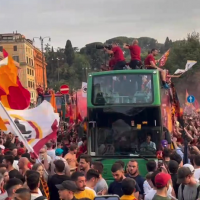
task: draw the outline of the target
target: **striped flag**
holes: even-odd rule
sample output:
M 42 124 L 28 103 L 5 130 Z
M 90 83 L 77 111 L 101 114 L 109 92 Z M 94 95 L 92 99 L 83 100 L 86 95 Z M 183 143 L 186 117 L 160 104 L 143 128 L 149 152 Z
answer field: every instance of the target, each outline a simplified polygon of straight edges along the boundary
M 4 107 L 2 103 L 0 103 L 0 129 L 4 130 L 4 131 L 13 133 L 14 134 L 19 137 L 20 141 L 24 143 L 25 147 L 30 151 L 32 152 L 33 148 L 36 154 L 38 154 L 39 150 L 51 139 L 52 139 L 56 138 L 59 122 L 59 117 L 58 113 L 54 113 L 54 112 L 53 108 L 49 102 L 45 101 L 44 101 L 37 107 L 32 109 L 22 110 L 15 110 L 9 109 Z M 4 124 L 4 126 L 3 127 L 2 120 Z

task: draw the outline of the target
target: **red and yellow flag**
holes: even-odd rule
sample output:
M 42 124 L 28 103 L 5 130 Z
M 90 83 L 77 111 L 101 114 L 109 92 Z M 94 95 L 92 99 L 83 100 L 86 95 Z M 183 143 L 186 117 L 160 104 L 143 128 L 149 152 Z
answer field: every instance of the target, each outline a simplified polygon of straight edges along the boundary
M 165 52 L 161 58 L 159 63 L 159 67 L 163 67 L 165 65 L 168 58 L 169 57 L 170 49 L 169 50 Z
M 18 76 L 18 70 L 14 63 L 14 61 L 11 56 L 7 56 L 7 57 L 0 61 L 0 100 L 6 108 L 7 107 L 13 109 L 22 110 L 27 108 L 30 104 L 30 92 L 22 86 Z M 5 55 L 6 57 L 7 53 L 4 49 L 4 57 Z

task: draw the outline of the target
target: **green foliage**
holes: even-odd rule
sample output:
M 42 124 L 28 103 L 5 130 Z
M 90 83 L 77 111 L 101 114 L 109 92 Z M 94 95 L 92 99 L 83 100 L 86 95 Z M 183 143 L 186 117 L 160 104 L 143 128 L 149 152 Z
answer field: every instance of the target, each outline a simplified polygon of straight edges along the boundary
M 189 92 L 189 94 L 193 94 L 196 98 L 200 99 L 200 89 L 199 84 L 200 70 L 198 63 L 200 63 L 200 50 L 199 33 L 193 32 L 194 33 L 188 35 L 187 39 L 181 41 L 177 41 L 173 43 L 172 44 L 170 52 L 169 58 L 165 66 L 169 71 L 171 75 L 172 74 L 179 68 L 180 69 L 185 69 L 185 67 L 187 60 L 193 60 L 197 61 L 197 64 L 193 66 L 193 68 L 185 73 L 179 78 L 174 78 L 173 81 L 175 83 L 178 90 L 179 94 L 183 94 L 182 97 L 182 101 L 184 101 L 186 88 Z
M 66 61 L 70 67 L 72 64 L 73 64 L 75 56 L 73 47 L 72 46 L 71 41 L 69 40 L 67 40 L 64 53 L 66 58 Z

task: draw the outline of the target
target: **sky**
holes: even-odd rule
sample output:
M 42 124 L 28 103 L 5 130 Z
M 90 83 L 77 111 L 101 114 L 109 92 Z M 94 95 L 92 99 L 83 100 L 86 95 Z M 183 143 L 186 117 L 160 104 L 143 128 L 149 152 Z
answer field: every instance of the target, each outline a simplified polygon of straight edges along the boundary
M 51 40 L 50 44 L 55 48 L 59 47 L 64 48 L 66 41 L 70 39 L 74 47 L 84 47 L 86 44 L 94 42 L 104 42 L 108 39 L 118 36 L 124 36 L 136 38 L 141 37 L 151 37 L 156 39 L 163 44 L 167 36 L 174 41 L 175 40 L 186 38 L 188 33 L 195 31 L 200 32 L 200 0 L 114 0 L 0 0 L 0 33 L 11 33 L 15 31 L 22 34 L 27 38 L 51 36 Z M 36 42 L 36 47 L 40 42 Z M 48 39 L 44 42 L 47 43 Z

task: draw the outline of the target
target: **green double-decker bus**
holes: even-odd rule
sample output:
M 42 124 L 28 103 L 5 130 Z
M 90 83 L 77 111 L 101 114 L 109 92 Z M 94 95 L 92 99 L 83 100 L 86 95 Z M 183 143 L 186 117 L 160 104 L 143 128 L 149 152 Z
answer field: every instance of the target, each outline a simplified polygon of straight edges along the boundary
M 121 159 L 126 165 L 129 160 L 137 160 L 139 164 L 139 170 L 142 175 L 146 175 L 146 165 L 147 159 L 156 159 L 156 151 L 160 148 L 160 144 L 162 139 L 162 125 L 161 91 L 160 80 L 160 76 L 158 70 L 122 70 L 118 71 L 111 71 L 91 73 L 88 76 L 87 97 L 88 119 L 88 152 L 94 159 L 102 162 L 104 166 L 103 176 L 109 183 L 112 179 L 111 168 L 112 164 Z M 152 145 L 148 145 L 147 140 L 150 140 Z

